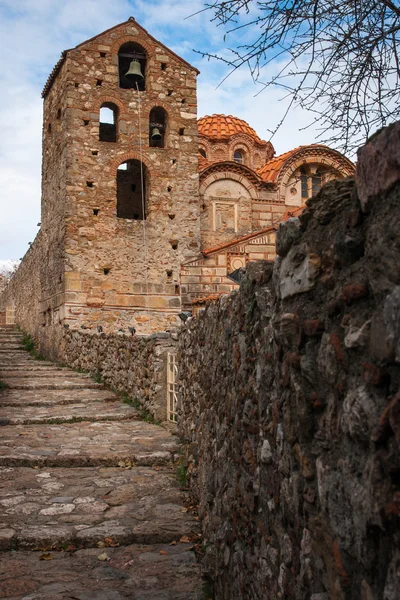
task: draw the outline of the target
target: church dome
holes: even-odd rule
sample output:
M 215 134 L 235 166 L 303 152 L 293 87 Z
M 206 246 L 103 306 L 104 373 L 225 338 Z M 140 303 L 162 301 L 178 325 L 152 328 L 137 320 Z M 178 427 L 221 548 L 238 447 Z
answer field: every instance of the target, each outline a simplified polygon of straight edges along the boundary
M 234 136 L 238 134 L 244 134 L 252 138 L 256 144 L 267 145 L 266 141 L 260 139 L 254 129 L 250 127 L 248 123 L 241 119 L 230 115 L 214 114 L 210 116 L 204 116 L 198 120 L 198 134 L 208 138 L 213 141 L 227 141 Z

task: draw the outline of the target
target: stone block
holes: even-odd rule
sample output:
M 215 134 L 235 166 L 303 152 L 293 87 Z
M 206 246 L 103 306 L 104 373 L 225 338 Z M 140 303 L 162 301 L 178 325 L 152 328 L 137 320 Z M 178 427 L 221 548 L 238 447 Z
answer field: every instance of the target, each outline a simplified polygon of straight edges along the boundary
M 391 188 L 396 182 L 400 180 L 400 121 L 381 130 L 372 136 L 368 141 L 365 146 L 359 149 L 357 154 L 358 158 L 355 176 L 358 195 L 363 212 L 367 212 L 370 208 L 372 203 L 379 196 Z

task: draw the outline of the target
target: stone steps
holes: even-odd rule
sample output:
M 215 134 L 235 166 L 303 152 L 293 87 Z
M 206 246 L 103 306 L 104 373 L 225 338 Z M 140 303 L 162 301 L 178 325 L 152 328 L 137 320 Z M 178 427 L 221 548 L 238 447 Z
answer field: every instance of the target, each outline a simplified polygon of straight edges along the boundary
M 0 598 L 7 600 L 198 600 L 204 598 L 198 564 L 192 548 L 198 537 L 198 523 L 189 512 L 175 475 L 179 446 L 177 439 L 163 428 L 139 419 L 137 410 L 88 376 L 33 357 L 10 340 L 4 348 L 5 335 L 0 328 L 0 380 L 10 387 L 0 390 L 0 535 Z
M 10 389 L 21 390 L 34 390 L 45 389 L 62 390 L 85 389 L 104 389 L 104 385 L 100 383 L 97 383 L 91 379 L 85 380 L 81 377 L 51 378 L 47 378 L 44 380 L 40 378 L 36 379 L 33 378 L 25 380 L 17 377 L 3 377 L 2 375 L 1 379 Z
M 0 398 L 0 426 L 13 425 L 68 423 L 83 421 L 93 422 L 98 421 L 119 421 L 138 418 L 138 412 L 134 410 L 130 406 L 119 401 L 108 402 L 106 407 L 100 407 L 98 402 L 79 404 L 34 406 L 28 406 L 12 407 L 9 405 L 3 406 L 1 396 Z
M 169 464 L 175 460 L 179 447 L 177 441 L 164 429 L 142 421 L 132 420 L 128 422 L 85 422 L 43 425 L 7 426 L 1 427 L 0 448 L 0 466 L 47 466 L 52 467 L 116 466 L 123 461 L 144 466 Z
M 116 401 L 117 397 L 114 393 L 108 390 L 90 389 L 63 390 L 54 390 L 50 389 L 42 390 L 21 390 L 9 389 L 3 390 L 0 396 L 0 406 L 13 406 L 17 407 L 32 406 L 45 406 L 50 408 L 55 405 L 61 406 L 70 404 L 101 403 L 107 403 L 104 408 L 107 409 L 108 403 Z
M 3 469 L 0 485 L 0 518 L 8 532 L 2 539 L 2 549 L 19 548 L 38 548 L 44 546 L 60 549 L 66 544 L 73 544 L 76 548 L 95 547 L 109 539 L 112 544 L 156 544 L 177 541 L 184 535 L 190 537 L 197 533 L 198 525 L 182 505 L 182 495 L 177 485 L 173 470 L 164 466 L 156 469 L 139 467 L 127 468 L 100 468 L 41 469 L 23 468 Z
M 34 552 L 18 551 L 3 554 L 0 569 L 0 597 L 6 600 L 28 599 L 35 600 L 204 600 L 205 596 L 203 591 L 197 562 L 194 553 L 188 550 L 193 544 L 179 543 L 175 545 L 163 544 L 153 544 L 149 546 L 131 545 L 124 547 L 113 547 L 85 549 L 74 552 L 43 552 L 44 560 L 39 560 L 39 554 Z M 106 560 L 97 558 L 106 555 Z

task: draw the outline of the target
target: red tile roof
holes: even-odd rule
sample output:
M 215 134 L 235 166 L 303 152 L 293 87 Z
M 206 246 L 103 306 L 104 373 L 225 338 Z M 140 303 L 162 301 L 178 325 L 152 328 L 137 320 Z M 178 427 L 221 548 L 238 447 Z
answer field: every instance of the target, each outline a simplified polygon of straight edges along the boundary
M 227 248 L 257 237 L 270 232 L 276 231 L 277 227 L 277 224 L 275 224 L 265 228 L 235 239 L 212 248 L 203 250 L 202 253 L 205 257 L 213 253 Z
M 264 166 L 257 170 L 257 172 L 263 181 L 273 183 L 277 180 L 280 172 L 285 162 L 292 157 L 292 156 L 305 147 L 306 146 L 300 146 L 278 156 L 267 162 Z
M 266 145 L 268 142 L 261 140 L 253 128 L 252 128 L 243 120 L 230 115 L 216 114 L 210 116 L 204 116 L 198 120 L 198 133 L 215 141 L 220 140 L 228 140 L 236 134 L 244 134 L 253 138 L 255 142 L 261 145 Z

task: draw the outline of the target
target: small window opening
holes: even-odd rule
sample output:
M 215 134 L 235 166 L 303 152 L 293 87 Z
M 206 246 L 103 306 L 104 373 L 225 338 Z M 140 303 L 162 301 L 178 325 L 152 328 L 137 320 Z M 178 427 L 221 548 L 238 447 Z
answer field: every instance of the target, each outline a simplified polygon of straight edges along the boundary
M 234 161 L 240 164 L 243 164 L 244 162 L 244 154 L 242 151 L 238 150 L 237 149 L 234 153 Z
M 99 140 L 105 142 L 116 142 L 117 140 L 118 107 L 112 103 L 104 103 L 100 109 L 99 136 Z
M 181 104 L 185 104 L 186 100 L 185 102 L 185 99 L 182 99 L 181 102 Z
M 87 181 L 86 182 L 87 187 L 92 188 L 94 187 L 94 182 L 89 180 Z
M 61 109 L 60 107 L 57 111 L 57 119 L 60 119 L 61 117 Z
M 49 123 L 47 129 L 48 133 L 51 133 L 52 129 L 51 123 Z
M 166 63 L 161 63 L 161 64 L 160 66 L 162 71 L 165 71 L 167 66 Z
M 167 91 L 167 96 L 171 96 L 173 92 L 173 90 L 169 89 Z
M 180 293 L 180 287 L 179 285 L 175 285 L 175 294 L 179 295 Z
M 84 126 L 88 126 L 90 122 L 90 120 L 88 119 L 83 119 Z
M 96 85 L 97 87 L 102 86 L 103 81 L 99 79 L 96 80 Z
M 75 88 L 78 88 L 79 87 L 79 83 L 77 82 L 75 82 L 74 86 L 75 84 Z
M 118 55 L 119 71 L 119 87 L 126 89 L 134 89 L 140 91 L 144 91 L 146 87 L 146 69 L 147 57 L 144 48 L 138 44 L 133 42 L 129 42 L 124 44 L 120 47 Z
M 179 131 L 179 135 L 182 136 L 184 135 L 185 131 L 185 129 L 184 128 L 180 128 Z
M 304 168 L 301 168 L 300 170 L 301 190 L 301 194 L 303 199 L 308 199 L 309 195 L 308 186 L 308 177 L 306 172 Z
M 171 163 L 172 161 L 172 164 L 176 164 L 177 160 L 176 159 L 172 159 Z
M 97 150 L 93 150 L 92 153 L 93 156 L 97 156 L 98 155 L 98 151 Z
M 104 275 L 106 275 L 110 272 L 110 268 L 104 268 L 103 271 Z
M 100 52 L 100 57 L 105 58 L 106 57 L 106 53 L 104 52 Z
M 96 208 L 94 209 L 93 210 L 93 214 L 94 216 L 98 216 L 98 215 L 100 211 L 100 209 Z
M 176 241 L 170 241 L 171 245 L 173 250 L 176 250 L 178 247 L 178 242 Z
M 120 218 L 140 220 L 146 219 L 146 215 L 147 199 L 149 191 L 149 177 L 148 170 L 144 164 L 137 160 L 130 160 L 121 164 L 117 171 L 117 216 Z M 142 193 L 141 174 L 143 171 L 143 185 L 144 197 L 142 200 Z
M 170 186 L 168 186 L 167 191 L 170 192 L 172 191 L 172 187 Z
M 150 111 L 149 122 L 149 146 L 154 147 L 165 148 L 165 136 L 167 124 L 167 113 L 163 108 L 159 107 L 155 107 Z
M 170 220 L 174 220 L 175 218 L 175 214 L 169 214 L 168 216 Z
M 206 210 L 206 204 L 203 203 L 201 207 L 203 211 Z
M 200 155 L 204 157 L 204 158 L 208 158 L 207 157 L 206 151 L 203 148 L 199 148 L 199 151 Z
M 168 278 L 171 278 L 173 274 L 173 271 L 171 270 L 167 270 L 166 273 Z

